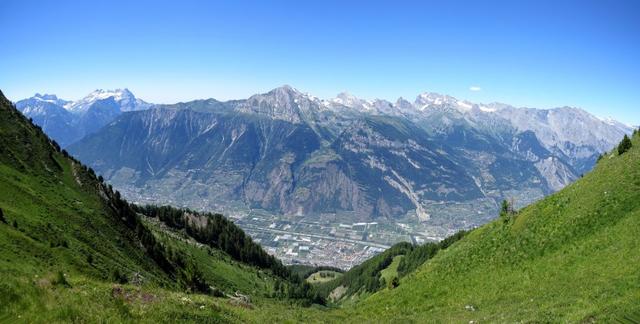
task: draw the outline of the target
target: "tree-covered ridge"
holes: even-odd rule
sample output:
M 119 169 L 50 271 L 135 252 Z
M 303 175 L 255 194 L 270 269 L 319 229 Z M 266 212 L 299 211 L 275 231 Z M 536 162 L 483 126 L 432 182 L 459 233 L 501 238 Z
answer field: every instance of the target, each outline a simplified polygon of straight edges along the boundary
M 291 278 L 291 272 L 276 258 L 266 253 L 260 245 L 256 243 L 237 226 L 231 221 L 220 214 L 201 213 L 186 209 L 181 209 L 168 206 L 140 206 L 131 205 L 134 210 L 148 217 L 157 218 L 168 226 L 177 229 L 184 229 L 188 235 L 200 242 L 221 250 L 225 252 L 237 260 L 264 269 L 270 269 L 275 275 L 285 278 Z

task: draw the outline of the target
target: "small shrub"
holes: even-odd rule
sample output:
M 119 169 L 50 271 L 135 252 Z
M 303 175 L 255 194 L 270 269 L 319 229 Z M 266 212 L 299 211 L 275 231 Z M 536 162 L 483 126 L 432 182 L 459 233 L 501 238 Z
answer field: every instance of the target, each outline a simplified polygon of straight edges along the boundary
M 62 271 L 58 271 L 55 276 L 52 282 L 52 284 L 56 286 L 71 287 L 71 285 L 70 285 Z
M 215 287 L 210 286 L 210 294 L 214 297 L 225 297 L 225 295 L 223 291 Z
M 399 282 L 398 277 L 393 277 L 393 279 L 389 281 L 388 285 L 387 285 L 389 289 L 393 289 L 399 286 Z
M 127 277 L 123 274 L 121 273 L 119 269 L 115 268 L 116 269 L 113 269 L 110 276 L 112 281 L 122 284 L 126 284 L 128 281 Z
M 500 219 L 502 219 L 504 223 L 508 223 L 513 217 L 515 217 L 516 213 L 515 209 L 512 203 L 506 200 L 503 200 L 500 211 Z

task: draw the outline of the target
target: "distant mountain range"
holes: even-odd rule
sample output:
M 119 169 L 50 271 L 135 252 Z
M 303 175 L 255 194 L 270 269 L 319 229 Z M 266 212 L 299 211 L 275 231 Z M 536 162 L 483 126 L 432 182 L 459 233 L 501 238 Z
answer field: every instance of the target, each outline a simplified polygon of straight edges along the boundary
M 454 208 L 460 204 L 490 203 L 495 209 L 499 200 L 512 197 L 519 204 L 527 204 L 561 188 L 592 168 L 598 156 L 613 147 L 632 128 L 618 122 L 599 119 L 580 109 L 567 107 L 549 109 L 516 108 L 505 104 L 477 104 L 434 93 L 422 93 L 412 102 L 400 98 L 394 103 L 383 100 L 365 100 L 343 93 L 333 99 L 323 100 L 287 86 L 242 100 L 222 101 L 211 99 L 168 105 L 153 105 L 137 99 L 128 90 L 96 91 L 79 102 L 68 102 L 51 95 L 41 95 L 18 102 L 17 107 L 73 154 L 91 166 L 128 197 L 136 201 L 170 203 L 211 210 L 250 209 L 258 208 L 285 215 L 333 215 L 337 220 L 404 219 L 429 220 L 437 216 L 439 208 Z
M 25 115 L 33 119 L 35 123 L 41 126 L 46 133 L 64 147 L 79 140 L 85 136 L 94 132 L 113 120 L 123 112 L 147 109 L 153 106 L 137 98 L 127 89 L 119 89 L 112 91 L 96 90 L 79 101 L 68 101 L 60 99 L 55 95 L 43 94 L 37 94 L 33 97 L 16 102 L 16 107 Z

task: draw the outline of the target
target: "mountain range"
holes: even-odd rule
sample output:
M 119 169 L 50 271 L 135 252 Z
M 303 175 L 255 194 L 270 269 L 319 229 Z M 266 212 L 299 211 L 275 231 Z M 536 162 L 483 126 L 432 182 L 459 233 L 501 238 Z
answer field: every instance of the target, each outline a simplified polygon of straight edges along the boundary
M 70 101 L 59 99 L 56 95 L 44 94 L 37 94 L 30 98 L 18 101 L 15 106 L 26 116 L 33 119 L 36 124 L 42 127 L 46 133 L 64 147 L 83 138 L 83 137 L 96 131 L 113 120 L 123 112 L 147 109 L 153 106 L 137 98 L 126 88 L 109 91 L 98 89 L 78 101 Z
M 17 107 L 74 155 L 94 168 L 127 197 L 139 202 L 170 203 L 202 209 L 226 211 L 261 209 L 287 216 L 312 215 L 330 215 L 336 220 L 360 221 L 376 219 L 448 222 L 438 216 L 456 210 L 461 206 L 488 206 L 484 217 L 478 216 L 477 211 L 463 210 L 459 227 L 481 224 L 494 214 L 500 200 L 511 199 L 522 206 L 564 187 L 591 169 L 599 155 L 613 147 L 625 133 L 630 133 L 632 128 L 621 123 L 597 118 L 578 108 L 564 107 L 552 109 L 517 108 L 506 104 L 478 104 L 435 93 L 421 93 L 413 102 L 400 98 L 394 103 L 384 100 L 364 100 L 344 92 L 329 100 L 321 99 L 288 86 L 284 86 L 241 100 L 221 101 L 210 99 L 166 105 L 152 105 L 135 98 L 128 90 L 95 92 L 79 102 L 67 102 L 52 96 L 38 96 L 18 102 Z
M 522 322 L 637 323 L 640 319 L 638 277 L 640 213 L 640 131 L 624 137 L 617 149 L 605 153 L 584 177 L 540 201 L 518 210 L 507 204 L 497 220 L 468 231 L 462 231 L 442 241 L 416 245 L 403 241 L 344 273 L 332 267 L 286 267 L 224 216 L 165 206 L 142 206 L 130 203 L 93 170 L 72 157 L 0 94 L 0 322 L 120 322 L 259 323 L 466 322 Z

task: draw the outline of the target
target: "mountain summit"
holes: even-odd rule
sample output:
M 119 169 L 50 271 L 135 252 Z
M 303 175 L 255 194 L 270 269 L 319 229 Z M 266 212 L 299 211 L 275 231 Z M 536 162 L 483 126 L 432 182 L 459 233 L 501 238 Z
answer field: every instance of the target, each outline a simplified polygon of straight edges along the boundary
M 98 101 L 105 100 L 111 98 L 117 103 L 121 112 L 140 110 L 151 108 L 151 105 L 137 98 L 126 88 L 122 89 L 108 90 L 98 89 L 92 92 L 80 100 L 65 104 L 64 108 L 65 108 L 73 112 L 80 112 L 78 113 L 86 112 L 94 104 Z
M 59 99 L 56 95 L 48 94 L 43 95 L 37 94 L 33 97 L 18 101 L 15 105 L 24 115 L 33 119 L 35 123 L 41 126 L 46 133 L 64 147 L 97 130 L 111 121 L 117 116 L 123 112 L 142 110 L 151 108 L 153 105 L 135 97 L 129 90 L 125 89 L 107 90 L 97 89 L 78 101 L 70 101 Z

